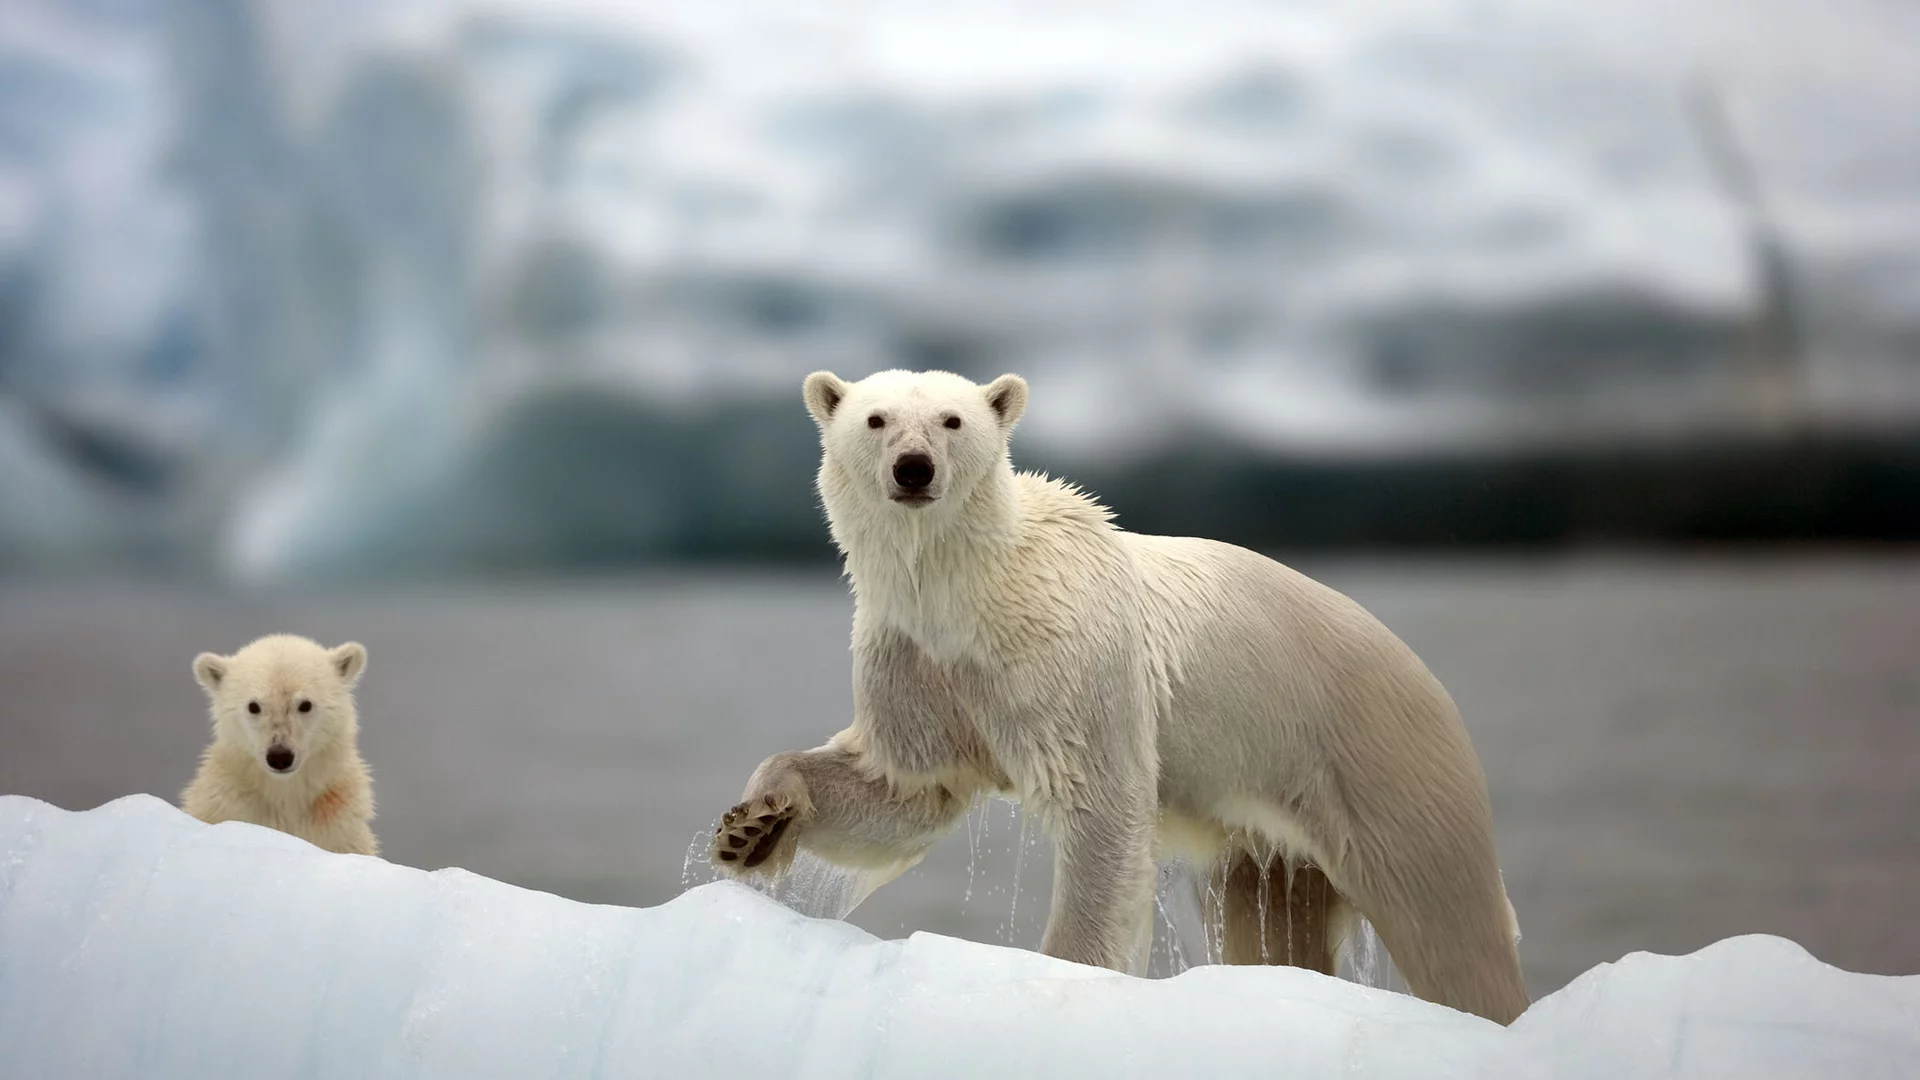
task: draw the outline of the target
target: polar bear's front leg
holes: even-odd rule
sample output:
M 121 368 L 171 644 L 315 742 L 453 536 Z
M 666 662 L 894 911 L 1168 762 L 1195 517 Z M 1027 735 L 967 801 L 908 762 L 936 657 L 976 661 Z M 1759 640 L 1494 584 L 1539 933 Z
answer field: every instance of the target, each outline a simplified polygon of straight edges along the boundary
M 890 782 L 837 741 L 810 751 L 777 754 L 763 762 L 750 779 L 742 799 L 724 815 L 712 845 L 711 858 L 723 871 L 779 873 L 790 863 L 797 848 L 803 846 L 832 863 L 853 868 L 905 869 L 958 823 L 971 801 L 972 791 L 961 794 L 931 779 L 912 785 Z
M 1052 907 L 1041 950 L 1047 955 L 1124 972 L 1134 972 L 1143 960 L 1151 939 L 1154 868 L 1152 853 L 1153 807 L 1136 798 L 1126 805 L 1068 812 L 1058 823 L 1055 838 L 1057 852 Z

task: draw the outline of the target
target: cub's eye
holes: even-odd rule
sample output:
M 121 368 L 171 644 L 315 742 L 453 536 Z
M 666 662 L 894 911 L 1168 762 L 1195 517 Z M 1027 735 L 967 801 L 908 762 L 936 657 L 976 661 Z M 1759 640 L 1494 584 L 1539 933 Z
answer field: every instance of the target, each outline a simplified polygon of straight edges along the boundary
M 247 706 L 250 714 L 260 714 L 262 710 L 260 704 L 256 701 L 250 701 Z
M 961 419 L 957 416 L 949 416 L 944 421 L 944 425 L 947 429 L 956 430 L 960 429 L 962 425 Z
M 299 712 L 304 713 L 309 713 L 312 709 L 312 702 L 302 700 L 297 707 Z
M 880 416 L 876 414 L 869 416 L 867 421 L 869 428 L 878 429 L 883 427 L 886 421 Z

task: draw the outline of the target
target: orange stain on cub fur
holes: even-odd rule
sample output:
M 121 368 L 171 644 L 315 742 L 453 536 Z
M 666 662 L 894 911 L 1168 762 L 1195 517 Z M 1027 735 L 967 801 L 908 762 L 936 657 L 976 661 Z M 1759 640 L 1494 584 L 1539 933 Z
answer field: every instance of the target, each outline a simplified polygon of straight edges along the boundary
M 323 826 L 346 807 L 347 795 L 337 787 L 328 789 L 315 799 L 311 807 L 310 814 L 314 825 Z

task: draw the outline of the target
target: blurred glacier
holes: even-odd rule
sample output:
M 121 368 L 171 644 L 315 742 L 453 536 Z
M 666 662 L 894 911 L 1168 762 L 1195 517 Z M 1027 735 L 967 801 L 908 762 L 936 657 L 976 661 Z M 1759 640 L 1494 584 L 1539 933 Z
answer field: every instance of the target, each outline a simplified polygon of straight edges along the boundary
M 132 796 L 80 814 L 18 796 L 0 801 L 0 1075 L 155 1079 L 232 1076 L 382 1077 L 793 1076 L 1267 1076 L 1601 1078 L 1908 1076 L 1920 1052 L 1920 977 L 1857 976 L 1825 965 L 1782 938 L 1736 937 L 1684 958 L 1637 954 L 1595 969 L 1535 1006 L 1509 1030 L 1408 997 L 1291 969 L 1200 967 L 1168 980 L 1136 980 L 1022 951 L 928 935 L 884 942 L 844 924 L 806 918 L 736 884 L 707 884 L 651 910 L 585 905 L 450 869 L 429 873 L 369 858 L 328 855 L 285 835 L 241 824 L 204 827 L 151 796 Z
M 1196 442 L 1241 455 L 1366 454 L 1779 429 L 1782 424 L 1915 421 L 1920 405 L 1920 99 L 1905 52 L 1920 16 L 1897 0 L 1843 0 L 1810 27 L 1790 4 L 1546 4 L 1507 0 L 1403 0 L 948 6 L 917 0 L 820 10 L 731 0 L 693 5 L 423 0 L 10 0 L 0 41 L 0 566 L 97 557 L 188 560 L 256 576 L 818 548 L 795 387 L 806 370 L 938 366 L 981 377 L 1019 369 L 1037 388 L 1023 437 L 1046 462 L 1110 467 Z

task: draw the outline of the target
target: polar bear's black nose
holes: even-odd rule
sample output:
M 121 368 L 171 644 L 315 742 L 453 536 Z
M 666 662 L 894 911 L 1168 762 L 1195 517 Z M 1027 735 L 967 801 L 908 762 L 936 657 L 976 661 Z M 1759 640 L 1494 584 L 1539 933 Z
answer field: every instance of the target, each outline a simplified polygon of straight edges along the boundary
M 278 772 L 285 772 L 292 768 L 295 758 L 293 751 L 283 746 L 276 745 L 269 748 L 265 756 L 266 763 L 274 770 Z
M 934 465 L 929 455 L 918 453 L 909 453 L 901 456 L 896 462 L 893 469 L 894 480 L 904 490 L 920 490 L 930 485 L 934 477 Z

